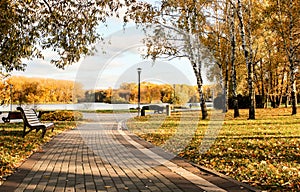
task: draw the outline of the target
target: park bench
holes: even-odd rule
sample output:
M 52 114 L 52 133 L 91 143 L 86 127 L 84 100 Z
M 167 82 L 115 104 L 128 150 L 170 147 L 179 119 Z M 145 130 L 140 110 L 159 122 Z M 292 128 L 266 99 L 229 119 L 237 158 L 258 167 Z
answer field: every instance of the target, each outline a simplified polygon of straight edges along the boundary
M 149 110 L 154 110 L 154 113 L 163 113 L 164 107 L 163 106 L 155 105 L 149 105 Z
M 45 134 L 47 129 L 52 129 L 52 133 L 54 129 L 54 123 L 43 123 L 39 120 L 37 115 L 34 109 L 24 109 L 20 107 L 17 107 L 17 111 L 18 110 L 21 112 L 23 120 L 24 126 L 23 133 L 23 137 L 29 133 L 30 131 L 35 130 L 36 130 L 37 133 L 40 129 L 42 130 L 42 134 L 41 137 L 43 138 Z M 29 130 L 25 130 L 28 126 Z
M 5 122 L 3 123 L 8 123 L 11 121 L 9 120 L 16 119 L 22 119 L 22 117 L 21 112 L 15 111 L 11 111 L 9 112 L 7 117 L 2 117 L 2 120 Z
M 155 105 L 151 105 L 147 106 L 143 106 L 141 112 L 141 116 L 145 116 L 145 110 L 153 110 L 155 114 L 156 113 L 161 113 L 159 114 L 163 113 L 164 109 L 164 108 L 163 106 Z

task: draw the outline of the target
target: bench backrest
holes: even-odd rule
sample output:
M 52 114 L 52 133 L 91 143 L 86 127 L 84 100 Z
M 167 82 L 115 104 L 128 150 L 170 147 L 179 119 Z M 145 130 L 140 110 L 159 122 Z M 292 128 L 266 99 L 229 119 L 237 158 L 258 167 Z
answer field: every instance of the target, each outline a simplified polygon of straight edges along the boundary
M 34 109 L 24 109 L 20 107 L 16 108 L 19 110 L 20 110 L 23 116 L 23 118 L 27 125 L 28 124 L 30 126 L 34 126 L 39 124 L 41 123 L 37 116 L 36 111 L 35 113 Z

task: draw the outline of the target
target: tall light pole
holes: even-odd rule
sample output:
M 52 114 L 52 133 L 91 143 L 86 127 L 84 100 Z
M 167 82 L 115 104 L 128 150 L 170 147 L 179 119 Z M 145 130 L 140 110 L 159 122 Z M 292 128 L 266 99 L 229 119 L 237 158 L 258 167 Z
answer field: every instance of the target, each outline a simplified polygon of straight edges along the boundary
M 176 96 L 176 84 L 173 84 L 174 94 L 174 100 Z
M 138 76 L 138 116 L 140 116 L 141 109 L 140 108 L 141 95 L 140 94 L 140 77 L 142 69 L 141 68 L 137 68 Z
M 14 85 L 10 84 L 10 111 L 12 111 L 12 90 L 13 86 Z

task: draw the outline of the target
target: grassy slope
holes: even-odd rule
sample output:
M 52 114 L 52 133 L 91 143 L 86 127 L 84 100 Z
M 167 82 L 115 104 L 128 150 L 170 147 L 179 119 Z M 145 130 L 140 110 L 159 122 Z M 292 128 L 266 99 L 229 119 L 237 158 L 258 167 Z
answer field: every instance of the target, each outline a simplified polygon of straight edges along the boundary
M 199 152 L 200 147 L 209 122 L 209 120 L 202 120 L 198 121 L 199 114 L 194 112 L 174 113 L 172 117 L 160 116 L 148 116 L 141 118 L 131 119 L 128 123 L 130 130 L 146 140 L 164 148 L 196 163 L 216 170 L 232 177 L 238 180 L 263 189 L 273 191 L 300 191 L 300 114 L 291 117 L 291 109 L 280 108 L 278 109 L 257 109 L 256 114 L 256 120 L 247 120 L 248 114 L 248 110 L 240 110 L 241 117 L 233 119 L 232 110 L 227 113 L 221 129 L 215 131 L 217 136 L 209 150 L 204 153 Z M 183 132 L 180 136 L 176 135 L 179 132 Z M 199 122 L 196 127 L 195 121 Z M 166 146 L 172 146 L 171 148 Z
M 31 132 L 22 139 L 23 123 L 5 123 L 7 124 L 1 123 L 0 126 L 0 182 L 7 176 L 13 173 L 16 168 L 27 158 L 34 152 L 40 150 L 41 146 L 49 141 L 53 136 L 58 134 L 67 129 L 71 129 L 71 128 L 75 127 L 75 122 L 55 122 L 55 128 L 53 133 L 51 130 L 47 130 L 44 140 L 40 138 L 41 134 L 41 130 L 37 133 L 34 131 Z

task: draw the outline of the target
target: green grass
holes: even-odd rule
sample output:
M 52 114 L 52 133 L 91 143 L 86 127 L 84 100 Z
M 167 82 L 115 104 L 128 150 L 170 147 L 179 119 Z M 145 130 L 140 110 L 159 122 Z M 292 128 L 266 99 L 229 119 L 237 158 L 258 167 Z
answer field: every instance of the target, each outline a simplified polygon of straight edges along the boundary
M 127 124 L 131 131 L 148 141 L 170 151 L 195 163 L 216 170 L 233 178 L 264 190 L 273 191 L 300 191 L 300 114 L 291 116 L 291 109 L 281 108 L 276 109 L 256 109 L 256 120 L 247 120 L 248 114 L 248 110 L 240 110 L 241 117 L 234 119 L 232 110 L 227 113 L 221 129 L 215 131 L 217 136 L 209 150 L 204 153 L 200 153 L 200 148 L 210 120 L 199 120 L 200 114 L 194 112 L 174 113 L 169 117 L 156 115 L 130 119 Z
M 26 135 L 24 139 L 23 137 L 22 139 L 23 123 L 1 123 L 0 126 L 0 184 L 3 179 L 8 176 L 12 174 L 17 167 L 28 157 L 35 152 L 40 150 L 42 145 L 50 141 L 52 137 L 60 133 L 65 130 L 73 128 L 76 126 L 75 122 L 55 122 L 55 128 L 53 132 L 50 130 L 47 131 L 44 138 L 40 138 L 41 136 L 41 131 L 37 132 L 33 131 Z

